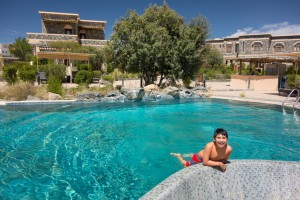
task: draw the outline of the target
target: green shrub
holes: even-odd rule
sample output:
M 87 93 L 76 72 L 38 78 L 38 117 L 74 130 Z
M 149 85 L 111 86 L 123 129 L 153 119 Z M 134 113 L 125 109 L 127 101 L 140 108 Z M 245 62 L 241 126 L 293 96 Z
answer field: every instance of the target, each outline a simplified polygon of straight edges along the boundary
M 74 82 L 78 84 L 88 84 L 92 82 L 92 72 L 86 70 L 82 70 L 78 72 L 77 73 L 74 79 Z
M 87 71 L 91 71 L 92 69 L 92 67 L 88 64 L 80 64 L 78 67 L 78 71 L 86 70 Z
M 289 66 L 291 67 L 288 67 L 286 72 L 287 78 L 287 85 L 288 85 L 287 87 L 292 89 L 296 88 L 300 88 L 300 70 L 298 70 L 293 66 Z
M 299 89 L 300 87 L 300 75 L 296 75 L 295 82 L 295 87 Z
M 23 65 L 19 70 L 18 74 L 21 80 L 26 81 L 32 83 L 34 83 L 36 79 L 36 72 L 37 74 L 36 66 L 32 66 L 27 64 L 28 65 Z
M 17 67 L 15 65 L 11 64 L 10 65 L 4 66 L 3 69 L 3 77 L 7 82 L 10 85 L 15 84 L 17 81 Z
M 66 74 L 66 67 L 65 65 L 49 64 L 47 65 L 45 65 L 39 66 L 39 71 L 42 72 L 46 72 L 46 77 L 49 79 L 48 77 L 55 77 L 59 79 L 61 83 L 62 82 L 65 80 Z
M 110 74 L 106 75 L 102 75 L 102 79 L 106 81 L 108 81 L 112 83 L 114 82 L 114 77 Z
M 23 66 L 28 65 L 29 65 L 29 63 L 24 61 L 15 61 L 10 65 L 14 65 L 17 69 L 18 70 L 22 68 Z
M 184 78 L 186 79 L 182 79 L 184 87 L 187 88 L 189 88 L 192 81 L 188 78 Z
M 100 70 L 97 70 L 93 71 L 93 78 L 101 78 L 102 72 Z
M 63 95 L 63 89 L 61 81 L 58 77 L 52 76 L 51 75 L 48 79 L 48 91 L 56 94 Z

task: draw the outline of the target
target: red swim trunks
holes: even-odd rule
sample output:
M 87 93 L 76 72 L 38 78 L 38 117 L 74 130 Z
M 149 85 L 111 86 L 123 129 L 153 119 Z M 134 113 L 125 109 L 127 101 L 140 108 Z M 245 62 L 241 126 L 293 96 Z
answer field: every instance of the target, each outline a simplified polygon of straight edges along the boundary
M 199 156 L 198 154 L 194 154 L 192 157 L 192 159 L 186 162 L 186 167 L 196 164 L 201 163 L 203 161 Z

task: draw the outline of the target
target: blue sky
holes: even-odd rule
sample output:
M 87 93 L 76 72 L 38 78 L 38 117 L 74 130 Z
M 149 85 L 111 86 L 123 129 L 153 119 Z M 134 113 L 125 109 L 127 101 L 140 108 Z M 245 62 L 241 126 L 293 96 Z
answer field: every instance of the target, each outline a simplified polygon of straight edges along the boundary
M 300 0 L 222 0 L 218 1 L 212 0 L 166 0 L 169 6 L 188 21 L 200 15 L 206 17 L 210 25 L 210 38 L 221 38 L 231 36 L 236 36 L 241 34 L 270 33 L 274 35 L 293 34 L 300 34 Z M 164 0 L 110 0 L 106 1 L 102 0 L 0 0 L 1 9 L 0 10 L 0 43 L 9 43 L 14 42 L 17 37 L 26 37 L 26 32 L 41 33 L 41 18 L 38 11 L 72 13 L 76 13 L 80 15 L 80 19 L 87 20 L 92 20 L 107 21 L 107 25 L 105 31 L 105 39 L 109 39 L 110 34 L 112 33 L 114 24 L 131 9 L 136 11 L 141 15 L 150 4 L 162 5 Z

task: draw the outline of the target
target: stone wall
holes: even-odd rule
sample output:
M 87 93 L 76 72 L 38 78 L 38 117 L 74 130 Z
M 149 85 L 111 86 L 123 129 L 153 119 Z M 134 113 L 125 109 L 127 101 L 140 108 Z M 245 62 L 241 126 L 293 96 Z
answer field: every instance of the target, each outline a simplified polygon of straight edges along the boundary
M 180 200 L 184 199 L 195 200 L 204 200 L 211 199 L 215 200 L 224 199 L 263 200 L 300 200 L 300 183 L 299 179 L 300 175 L 300 162 L 267 161 L 261 160 L 235 160 L 228 164 L 227 165 L 227 171 L 224 173 L 220 171 L 216 168 L 206 167 L 200 164 L 185 168 L 176 173 L 165 180 L 155 187 L 141 198 L 139 200 Z
M 105 36 L 104 35 L 104 29 L 106 25 L 105 22 L 95 21 L 80 20 L 78 24 L 79 33 L 84 33 L 86 34 L 86 38 L 84 39 L 93 39 L 104 40 Z
M 91 39 L 104 40 L 104 32 L 103 30 L 95 29 L 87 29 L 86 32 L 86 39 Z
M 78 35 L 78 33 L 77 24 L 73 23 L 67 23 L 51 22 L 44 22 L 43 25 L 44 25 L 44 29 L 43 33 L 54 34 L 65 34 L 65 25 L 70 25 L 72 28 L 72 35 Z
M 278 76 L 259 76 L 251 75 L 253 76 L 236 75 L 232 75 L 230 81 L 230 87 L 235 88 L 241 88 L 247 90 L 247 89 L 257 91 L 277 91 L 278 89 Z

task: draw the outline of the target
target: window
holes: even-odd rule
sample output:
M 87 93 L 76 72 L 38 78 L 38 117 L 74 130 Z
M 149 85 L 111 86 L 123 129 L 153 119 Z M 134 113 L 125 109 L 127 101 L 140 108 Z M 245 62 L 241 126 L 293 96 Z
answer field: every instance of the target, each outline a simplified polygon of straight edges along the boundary
M 282 52 L 284 48 L 284 44 L 281 42 L 277 42 L 279 43 L 275 43 L 274 46 L 274 51 L 277 52 Z
M 79 33 L 79 38 L 82 39 L 87 39 L 87 35 L 85 30 L 80 30 Z
M 243 42 L 242 45 L 242 51 L 245 52 L 245 42 Z
M 84 33 L 80 33 L 80 39 L 86 39 L 86 34 Z
M 239 44 L 235 44 L 235 53 L 239 53 Z
M 72 33 L 72 29 L 65 29 L 65 34 L 67 34 L 71 35 Z
M 263 43 L 260 41 L 256 41 L 252 43 L 252 47 L 253 51 L 257 52 L 262 51 Z
M 73 34 L 72 27 L 71 25 L 67 24 L 64 26 L 65 32 L 65 34 L 69 34 L 69 35 Z
M 226 53 L 231 53 L 232 51 L 232 44 L 227 44 L 226 47 Z
M 299 42 L 295 44 L 294 47 L 294 51 L 300 52 L 300 42 Z

